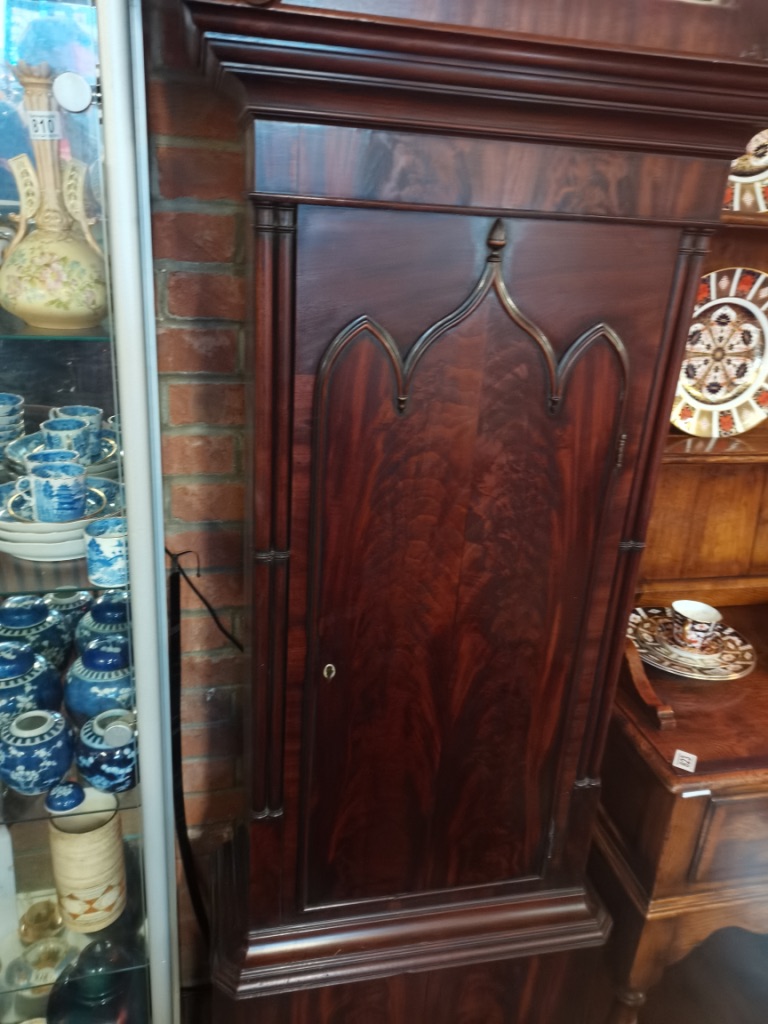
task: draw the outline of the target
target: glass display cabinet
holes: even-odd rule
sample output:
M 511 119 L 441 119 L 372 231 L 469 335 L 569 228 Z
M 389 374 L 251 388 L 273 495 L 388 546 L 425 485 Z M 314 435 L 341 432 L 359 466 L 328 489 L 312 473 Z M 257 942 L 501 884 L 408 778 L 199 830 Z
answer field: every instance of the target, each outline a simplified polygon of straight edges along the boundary
M 168 730 L 162 516 L 146 166 L 140 4 L 127 0 L 0 0 L 0 958 L 0 1021 L 173 1021 L 178 1018 L 170 750 Z

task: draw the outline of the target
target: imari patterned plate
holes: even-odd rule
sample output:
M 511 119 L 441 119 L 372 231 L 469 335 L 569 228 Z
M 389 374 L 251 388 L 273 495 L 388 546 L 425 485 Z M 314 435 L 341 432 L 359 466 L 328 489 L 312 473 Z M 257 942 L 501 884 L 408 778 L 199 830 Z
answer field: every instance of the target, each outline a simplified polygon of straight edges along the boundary
M 725 437 L 745 432 L 763 422 L 768 415 L 768 273 L 746 268 L 727 268 L 714 271 L 701 279 L 671 417 L 673 424 L 687 433 L 702 437 Z
M 629 619 L 627 635 L 635 644 L 642 660 L 656 668 L 692 679 L 719 681 L 740 678 L 749 674 L 755 668 L 756 662 L 755 650 L 745 638 L 731 627 L 720 624 L 715 635 L 703 651 L 697 652 L 686 651 L 676 646 L 671 639 L 671 620 L 665 608 L 635 608 Z
M 766 214 L 768 210 L 768 130 L 763 130 L 752 138 L 748 144 L 744 154 L 732 161 L 723 206 L 725 211 L 747 214 Z

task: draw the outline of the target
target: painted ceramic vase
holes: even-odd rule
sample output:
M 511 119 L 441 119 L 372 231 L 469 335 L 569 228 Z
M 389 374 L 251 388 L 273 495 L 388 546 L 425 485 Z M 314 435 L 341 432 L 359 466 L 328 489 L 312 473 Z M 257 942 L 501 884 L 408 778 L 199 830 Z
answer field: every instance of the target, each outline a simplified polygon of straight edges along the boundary
M 75 759 L 79 771 L 83 778 L 95 788 L 110 792 L 122 792 L 134 787 L 137 780 L 137 759 L 135 714 L 119 709 L 110 709 L 88 720 L 82 727 L 76 742 Z
M 93 594 L 87 590 L 80 590 L 73 588 L 63 587 L 45 594 L 43 598 L 48 607 L 60 614 L 73 635 L 78 622 L 89 610 L 93 602 Z
M 30 595 L 15 595 L 0 603 L 0 641 L 11 641 L 28 643 L 36 653 L 41 654 L 55 667 L 62 668 L 68 656 L 72 642 L 72 632 L 58 612 L 50 608 L 42 597 Z
M 0 305 L 29 324 L 48 329 L 76 330 L 97 325 L 105 317 L 107 309 L 105 271 L 102 253 L 91 231 L 84 204 L 86 166 L 76 160 L 60 161 L 57 138 L 32 139 L 35 163 L 25 154 L 11 157 L 8 162 L 18 188 L 20 205 L 16 234 L 5 249 L 0 267 Z M 36 113 L 49 112 L 54 123 L 59 111 L 52 95 L 49 65 L 34 67 L 19 62 L 13 69 L 24 91 L 23 103 L 26 110 Z M 35 227 L 28 230 L 31 221 Z
M 61 713 L 39 709 L 25 712 L 0 726 L 0 778 L 13 790 L 23 795 L 37 795 L 45 793 L 58 783 L 71 767 L 74 750 L 74 736 L 71 728 Z
M 129 631 L 128 614 L 128 596 L 125 590 L 111 590 L 104 593 L 94 601 L 92 607 L 79 621 L 75 630 L 75 644 L 78 652 L 82 653 L 88 643 L 95 640 L 108 638 L 116 635 L 127 636 Z
M 0 643 L 0 723 L 11 720 L 23 712 L 38 709 L 58 711 L 62 700 L 62 684 L 59 674 L 43 656 L 35 653 L 29 644 L 10 641 Z
M 79 726 L 102 712 L 118 709 L 129 711 L 133 708 L 135 694 L 134 675 L 130 662 L 129 642 L 123 635 L 110 638 L 91 641 L 67 670 L 64 694 L 64 704 L 71 717 Z

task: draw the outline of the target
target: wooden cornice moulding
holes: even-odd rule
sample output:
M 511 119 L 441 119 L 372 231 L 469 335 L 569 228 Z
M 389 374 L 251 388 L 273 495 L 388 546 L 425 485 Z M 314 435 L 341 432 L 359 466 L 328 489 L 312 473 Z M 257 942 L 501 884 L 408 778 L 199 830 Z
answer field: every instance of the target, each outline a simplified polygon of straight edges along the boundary
M 218 987 L 238 999 L 391 976 L 404 971 L 423 971 L 603 945 L 612 924 L 603 907 L 589 892 L 579 889 L 543 893 L 516 899 L 479 901 L 465 904 L 368 916 L 250 932 L 246 948 L 218 949 L 213 966 L 213 980 Z
M 252 115 L 328 123 L 438 131 L 474 136 L 538 139 L 731 159 L 764 124 L 768 102 L 768 78 L 760 65 L 578 45 L 529 37 L 494 37 L 484 33 L 309 14 L 200 0 L 185 0 L 200 38 L 200 59 L 211 77 L 221 79 L 222 88 L 237 91 L 240 104 Z

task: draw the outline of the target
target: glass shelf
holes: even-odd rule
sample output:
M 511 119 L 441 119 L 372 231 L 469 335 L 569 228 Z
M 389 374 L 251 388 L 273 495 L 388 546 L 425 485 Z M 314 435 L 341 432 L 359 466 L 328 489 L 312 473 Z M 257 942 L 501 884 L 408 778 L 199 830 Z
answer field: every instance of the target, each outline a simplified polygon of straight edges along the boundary
M 107 321 L 92 328 L 73 331 L 49 330 L 28 325 L 5 310 L 0 309 L 0 341 L 8 341 L 73 342 L 94 342 L 111 343 L 111 328 Z
M 48 820 L 49 815 L 44 806 L 46 795 L 32 796 L 24 796 L 0 783 L 0 823 L 10 826 Z M 119 811 L 137 810 L 141 805 L 141 790 L 139 784 L 130 790 L 117 794 Z M 67 774 L 67 779 L 75 779 L 76 772 L 72 771 Z M 99 810 L 85 813 L 103 813 Z
M 38 593 L 43 594 L 59 588 L 69 588 L 93 590 L 92 585 L 88 582 L 85 559 L 81 558 L 68 561 L 50 562 L 39 562 L 18 558 L 6 553 L 0 553 L 0 599 L 18 593 Z

